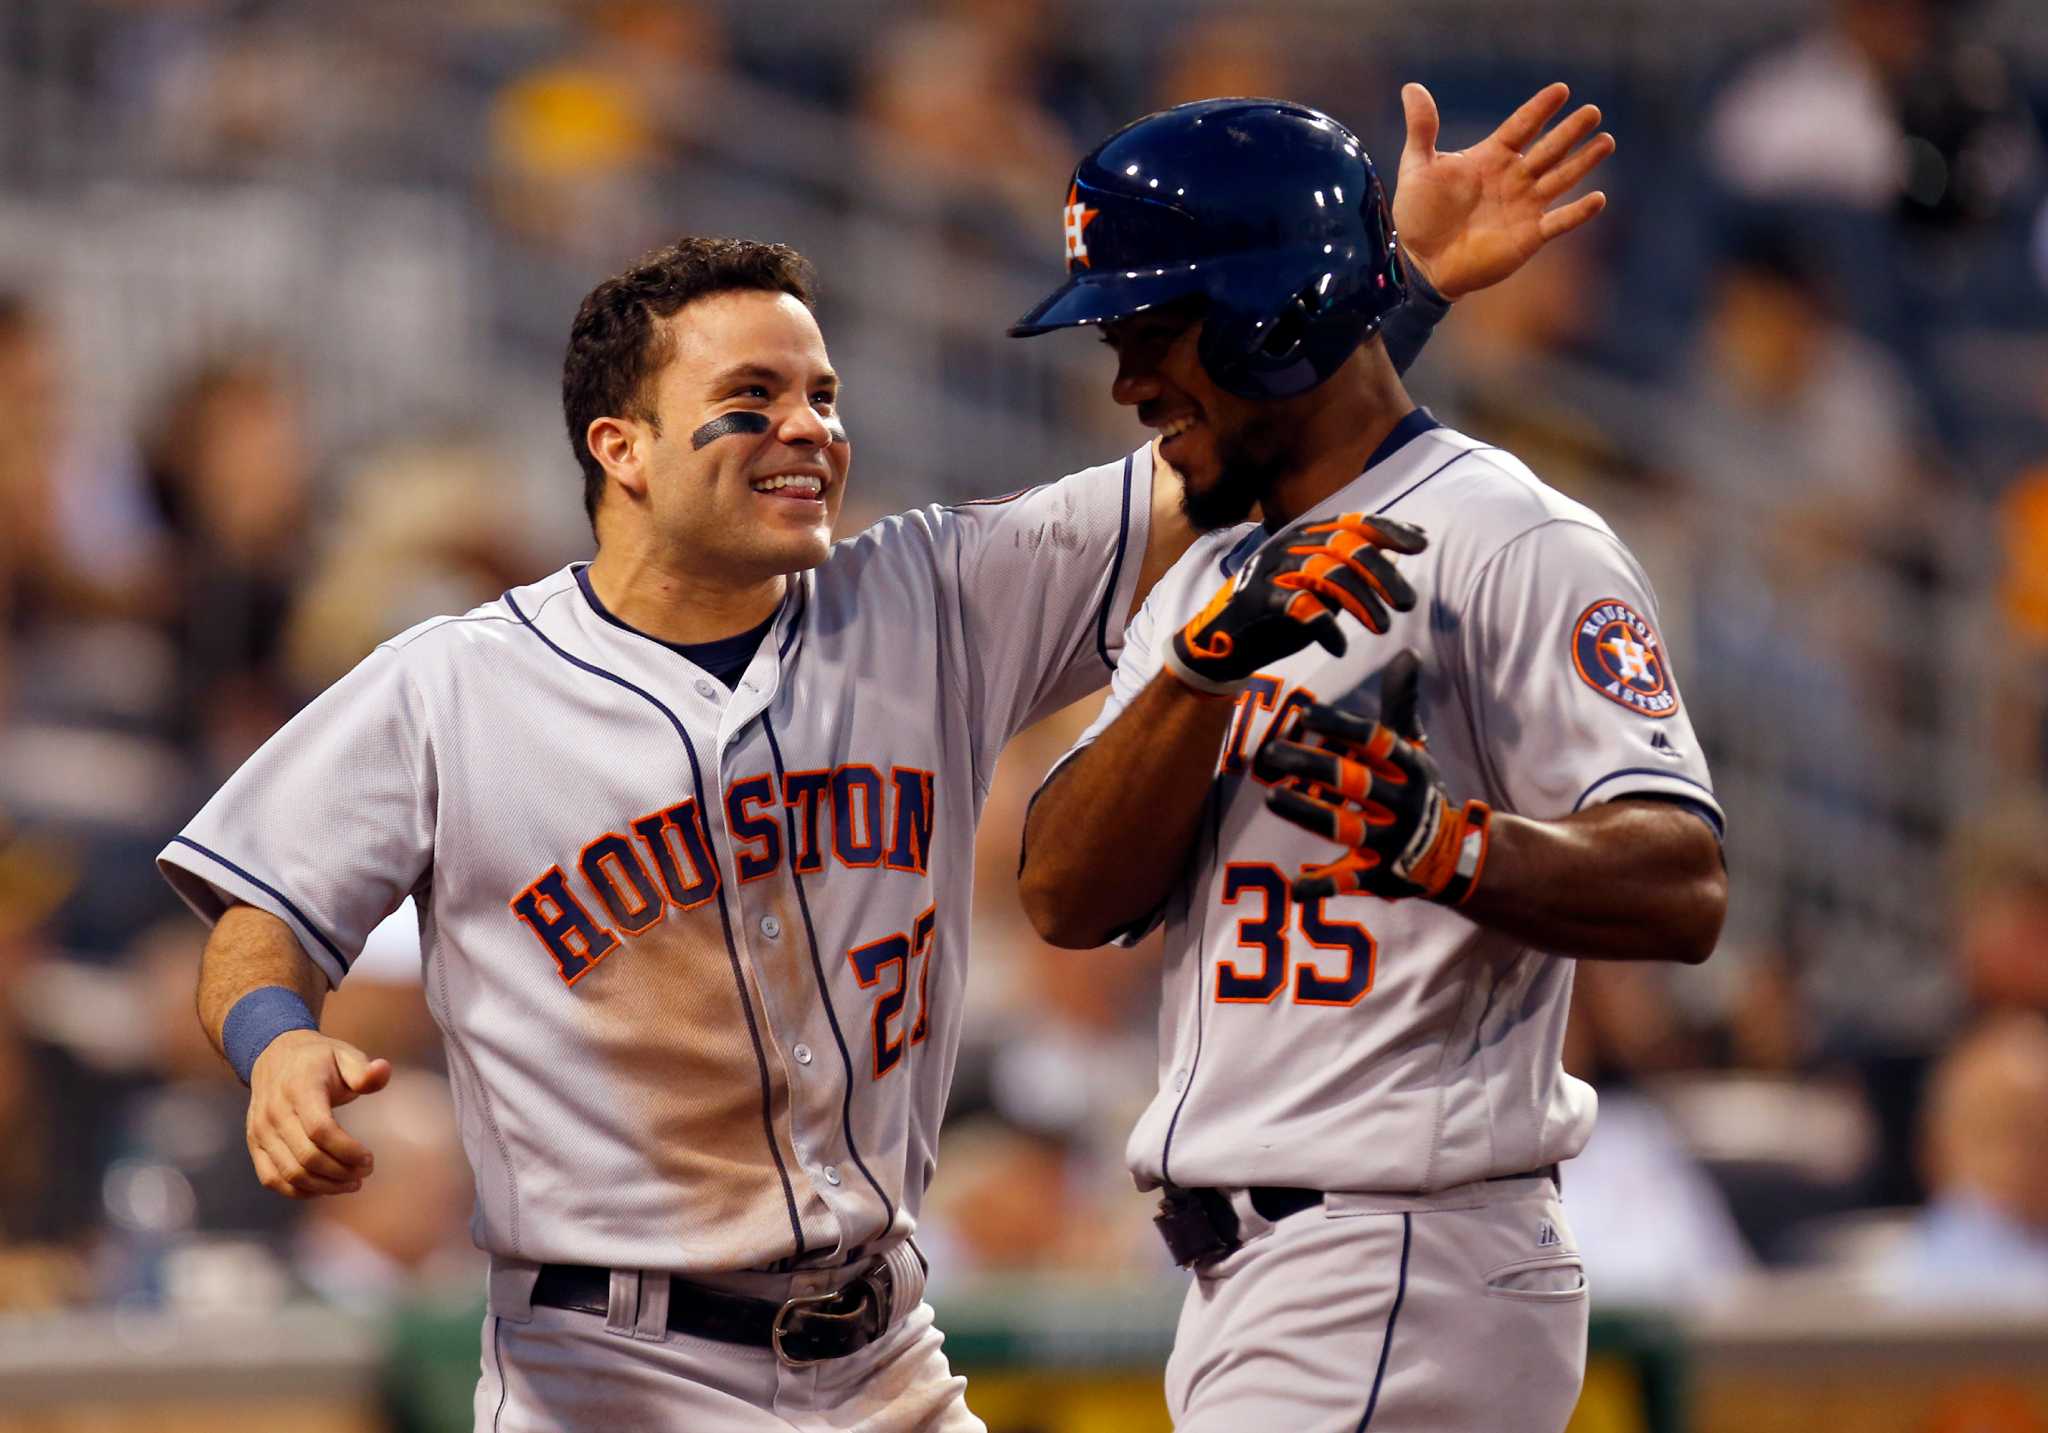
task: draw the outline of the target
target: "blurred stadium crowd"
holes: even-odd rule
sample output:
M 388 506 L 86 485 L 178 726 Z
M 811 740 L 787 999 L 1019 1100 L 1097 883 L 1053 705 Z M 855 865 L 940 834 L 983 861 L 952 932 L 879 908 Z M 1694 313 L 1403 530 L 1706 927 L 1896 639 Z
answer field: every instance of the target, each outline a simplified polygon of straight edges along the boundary
M 362 1194 L 293 1205 L 258 1188 L 242 1151 L 243 1093 L 205 1044 L 190 1006 L 202 930 L 154 875 L 154 850 L 265 736 L 384 637 L 588 551 L 552 383 L 576 298 L 638 251 L 686 230 L 792 241 L 815 257 L 856 449 L 851 525 L 903 505 L 999 493 L 1120 452 L 1140 431 L 1107 402 L 1108 363 L 1084 344 L 1006 345 L 999 332 L 1056 270 L 1061 180 L 1080 149 L 1124 119 L 1185 97 L 1272 92 L 1323 105 L 1361 130 L 1390 179 L 1399 150 L 1397 82 L 1424 80 L 1445 108 L 1445 146 L 1469 142 L 1541 81 L 1566 77 L 1619 137 L 1606 216 L 1503 288 L 1459 304 L 1410 379 L 1418 399 L 1608 514 L 1659 583 L 1670 645 L 1729 810 L 1734 909 L 1720 955 L 1701 970 L 1583 965 L 1571 1061 L 1603 1094 L 1600 1130 L 1563 1182 L 1600 1299 L 1686 1305 L 1771 1270 L 1838 1279 L 1878 1300 L 2048 1300 L 2048 163 L 2048 37 L 2028 1 L 1818 0 L 1808 5 L 1468 0 L 1429 8 L 977 0 L 763 7 L 680 0 L 24 0 L 0 15 L 0 1011 L 0 1307 L 321 1299 L 353 1308 L 478 1287 L 462 1162 L 403 917 L 329 1004 L 329 1026 L 401 1070 L 392 1088 L 345 1113 L 379 1161 Z M 1012 884 L 1024 801 L 1086 717 L 1077 710 L 1020 739 L 1003 764 L 982 828 L 971 1024 L 926 1234 L 937 1293 L 968 1274 L 1026 1268 L 1122 1279 L 1168 1272 L 1120 1151 L 1153 1082 L 1154 954 L 1047 949 L 1022 920 Z

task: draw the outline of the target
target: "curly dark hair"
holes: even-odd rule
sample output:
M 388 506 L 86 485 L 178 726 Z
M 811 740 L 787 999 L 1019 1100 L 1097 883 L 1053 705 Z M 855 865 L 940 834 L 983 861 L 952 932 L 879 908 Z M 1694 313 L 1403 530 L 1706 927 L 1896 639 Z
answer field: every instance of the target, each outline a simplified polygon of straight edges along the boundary
M 585 440 L 590 423 L 603 416 L 629 417 L 658 426 L 658 418 L 646 400 L 646 385 L 672 357 L 673 341 L 659 322 L 698 298 L 723 291 L 750 290 L 787 293 L 814 308 L 814 268 L 801 254 L 785 245 L 738 239 L 691 236 L 644 256 L 627 269 L 599 284 L 581 303 L 572 327 L 563 365 L 562 388 L 564 415 L 571 444 L 583 473 L 585 510 L 594 528 L 606 476 Z

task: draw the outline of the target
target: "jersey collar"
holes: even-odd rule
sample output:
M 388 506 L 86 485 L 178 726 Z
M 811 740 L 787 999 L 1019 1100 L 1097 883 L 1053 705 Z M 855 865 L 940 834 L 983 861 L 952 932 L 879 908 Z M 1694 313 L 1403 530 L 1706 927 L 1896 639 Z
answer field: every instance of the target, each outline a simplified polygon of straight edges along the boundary
M 1418 406 L 1404 415 L 1368 458 L 1363 471 L 1368 471 L 1392 457 L 1415 438 L 1427 431 L 1444 426 L 1424 407 Z
M 698 644 L 683 644 L 663 639 L 637 628 L 612 612 L 596 592 L 588 575 L 589 563 L 573 564 L 571 570 L 577 585 L 590 610 L 598 617 L 612 626 L 672 651 L 700 665 L 706 657 L 719 657 L 746 644 L 750 650 L 758 647 L 770 631 L 792 607 L 792 592 L 787 589 L 776 611 L 755 628 L 731 637 Z M 796 584 L 793 579 L 787 586 L 793 590 Z
M 1427 431 L 1445 426 L 1424 407 L 1418 406 L 1404 415 L 1369 456 L 1359 477 L 1317 507 L 1328 507 L 1337 497 L 1349 492 L 1375 468 L 1387 462 L 1415 439 Z M 1246 559 L 1277 530 L 1262 523 L 1252 527 L 1222 559 L 1221 568 L 1224 576 L 1233 575 Z
M 1421 434 L 1444 426 L 1426 408 L 1418 406 L 1412 409 L 1399 420 L 1368 458 L 1359 476 L 1330 498 L 1317 505 L 1317 509 L 1326 508 L 1335 497 L 1349 493 L 1377 468 L 1386 464 Z M 1260 537 L 1269 536 L 1278 529 L 1263 525 L 1259 530 Z M 1351 510 L 1352 504 L 1344 509 Z

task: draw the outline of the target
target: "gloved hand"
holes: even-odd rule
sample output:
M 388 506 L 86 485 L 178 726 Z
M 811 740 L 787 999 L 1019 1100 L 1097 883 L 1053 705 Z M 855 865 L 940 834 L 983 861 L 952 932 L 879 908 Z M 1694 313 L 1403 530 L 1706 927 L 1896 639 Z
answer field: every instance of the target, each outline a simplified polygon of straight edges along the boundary
M 1315 741 L 1269 738 L 1255 755 L 1254 770 L 1264 780 L 1281 783 L 1266 797 L 1269 809 L 1306 830 L 1350 848 L 1329 864 L 1305 866 L 1290 888 L 1297 900 L 1362 891 L 1390 900 L 1419 897 L 1452 906 L 1462 903 L 1476 886 L 1485 862 L 1491 810 L 1478 799 L 1454 806 L 1426 746 L 1418 715 L 1420 658 L 1405 648 L 1384 668 L 1378 721 L 1320 703 L 1303 708 L 1300 730 Z
M 1420 528 L 1388 518 L 1353 513 L 1283 530 L 1267 541 L 1174 638 L 1165 665 L 1188 686 L 1211 695 L 1240 692 L 1253 674 L 1317 641 L 1336 657 L 1347 649 L 1335 614 L 1348 612 L 1377 635 L 1389 629 L 1389 611 L 1412 611 L 1417 596 L 1385 553 L 1416 554 L 1427 548 L 1426 538 Z

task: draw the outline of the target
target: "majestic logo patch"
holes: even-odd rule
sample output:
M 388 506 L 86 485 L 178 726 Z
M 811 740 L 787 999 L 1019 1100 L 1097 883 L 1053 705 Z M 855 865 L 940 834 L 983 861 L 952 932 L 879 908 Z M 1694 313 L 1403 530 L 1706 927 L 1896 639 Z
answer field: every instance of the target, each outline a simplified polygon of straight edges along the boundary
M 1080 200 L 1077 183 L 1070 187 L 1069 199 L 1064 211 L 1065 247 L 1069 271 L 1076 266 L 1092 267 L 1084 237 L 1086 228 L 1098 215 L 1098 210 L 1085 207 Z
M 1671 683 L 1660 640 L 1648 621 L 1621 599 L 1607 598 L 1590 606 L 1574 624 L 1572 656 L 1576 671 L 1589 686 L 1614 702 L 1651 718 L 1667 717 L 1678 709 L 1678 700 Z
M 1540 1222 L 1536 1241 L 1537 1247 L 1548 1247 L 1560 1245 L 1562 1242 L 1553 1224 L 1547 1220 Z

